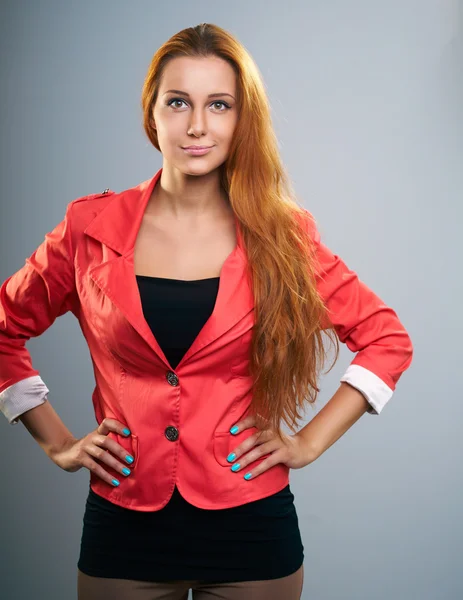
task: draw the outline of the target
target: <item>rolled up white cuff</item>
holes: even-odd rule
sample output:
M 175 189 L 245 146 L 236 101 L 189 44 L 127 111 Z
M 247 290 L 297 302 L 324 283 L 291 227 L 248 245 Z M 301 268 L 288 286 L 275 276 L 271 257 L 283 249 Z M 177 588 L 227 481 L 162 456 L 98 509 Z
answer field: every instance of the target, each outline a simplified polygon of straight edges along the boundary
M 366 412 L 374 415 L 379 414 L 393 395 L 393 391 L 375 374 L 369 370 L 359 365 L 350 364 L 340 381 L 348 383 L 362 393 L 370 405 Z
M 47 399 L 47 395 L 49 390 L 39 375 L 35 375 L 19 381 L 5 389 L 0 394 L 0 410 L 5 416 L 11 425 L 16 425 L 19 421 L 18 417 L 25 412 L 44 403 Z

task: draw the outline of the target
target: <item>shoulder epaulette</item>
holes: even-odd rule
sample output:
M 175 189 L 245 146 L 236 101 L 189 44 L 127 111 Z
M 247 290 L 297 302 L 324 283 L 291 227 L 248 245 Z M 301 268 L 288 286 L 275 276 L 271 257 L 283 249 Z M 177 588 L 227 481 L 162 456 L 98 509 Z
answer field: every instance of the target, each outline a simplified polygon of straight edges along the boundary
M 83 196 L 75 200 L 75 202 L 79 202 L 85 200 L 95 199 L 101 197 L 113 194 L 115 193 L 114 191 L 109 189 L 110 188 L 106 188 L 103 192 L 90 194 Z

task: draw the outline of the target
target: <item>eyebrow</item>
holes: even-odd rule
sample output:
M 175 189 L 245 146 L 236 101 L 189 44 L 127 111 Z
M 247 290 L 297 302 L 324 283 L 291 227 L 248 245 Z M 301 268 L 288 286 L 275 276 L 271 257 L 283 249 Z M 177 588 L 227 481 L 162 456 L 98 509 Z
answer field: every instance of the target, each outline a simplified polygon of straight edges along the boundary
M 170 92 L 184 95 L 190 98 L 190 94 L 189 93 L 180 90 L 172 89 L 167 91 L 162 95 L 164 95 Z M 234 99 L 235 99 L 231 94 L 227 93 L 214 93 L 208 95 L 208 98 L 219 97 L 225 96 L 229 96 Z

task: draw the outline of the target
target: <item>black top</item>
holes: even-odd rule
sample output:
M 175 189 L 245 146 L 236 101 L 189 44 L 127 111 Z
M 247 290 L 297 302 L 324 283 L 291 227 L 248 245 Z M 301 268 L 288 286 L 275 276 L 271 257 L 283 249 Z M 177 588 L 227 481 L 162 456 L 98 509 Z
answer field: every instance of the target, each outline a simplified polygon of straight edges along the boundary
M 148 581 L 185 580 L 198 580 L 210 582 L 245 581 L 280 578 L 294 573 L 303 564 L 304 554 L 293 497 L 289 484 L 284 489 L 268 497 L 235 507 L 216 510 L 201 509 L 187 502 L 176 487 L 168 504 L 160 510 L 147 512 L 120 507 L 93 492 L 90 487 L 85 509 L 78 568 L 87 575 Z M 145 318 L 171 366 L 174 370 L 213 311 L 220 277 L 190 281 L 136 275 Z

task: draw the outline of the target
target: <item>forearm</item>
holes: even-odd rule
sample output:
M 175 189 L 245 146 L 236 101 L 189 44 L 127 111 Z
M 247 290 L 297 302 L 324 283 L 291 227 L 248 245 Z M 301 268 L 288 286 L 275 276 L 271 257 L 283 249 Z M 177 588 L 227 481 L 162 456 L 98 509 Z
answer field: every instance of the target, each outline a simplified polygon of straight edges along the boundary
M 19 419 L 42 448 L 47 455 L 51 457 L 53 453 L 62 449 L 68 440 L 72 439 L 76 439 L 70 431 L 69 431 L 48 400 L 42 404 L 20 415 Z
M 314 460 L 322 454 L 342 436 L 367 410 L 369 404 L 365 398 L 357 389 L 346 383 L 342 382 L 336 393 L 308 424 L 299 431 L 298 433 L 306 442 L 311 451 Z

